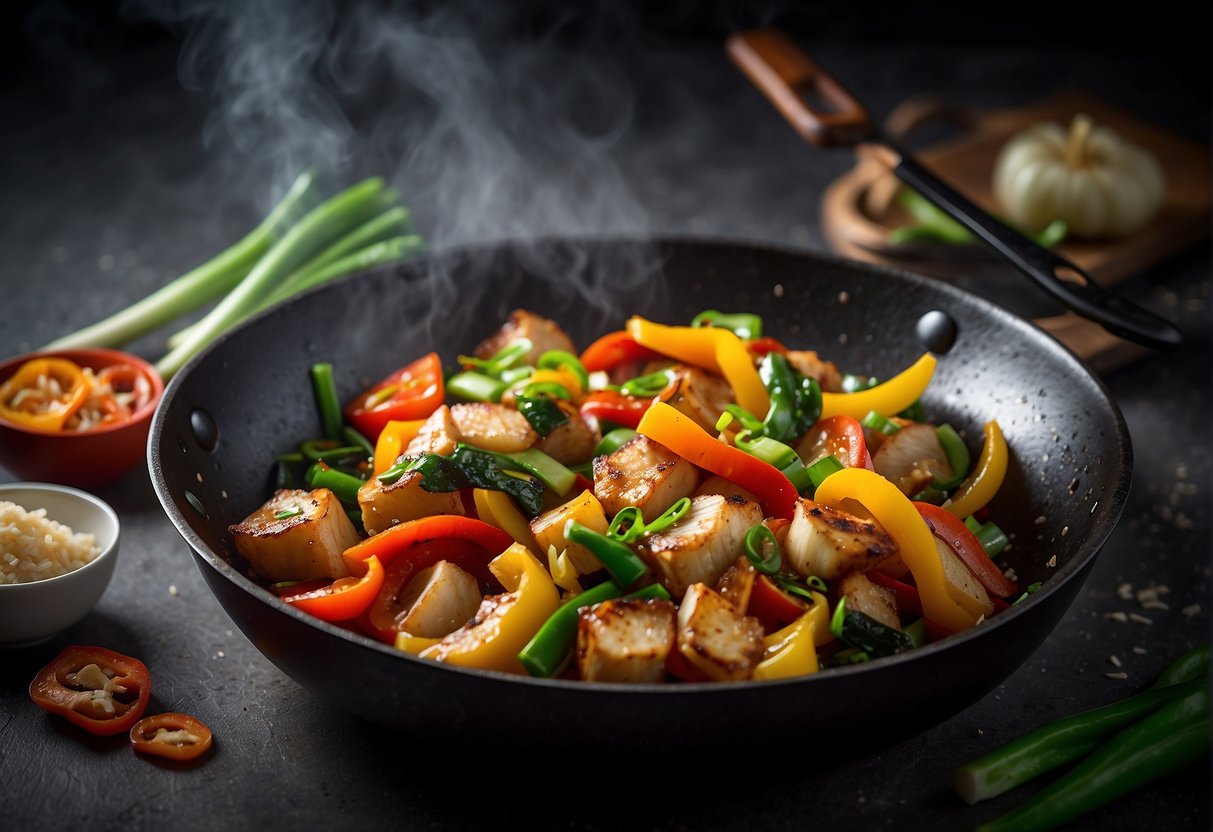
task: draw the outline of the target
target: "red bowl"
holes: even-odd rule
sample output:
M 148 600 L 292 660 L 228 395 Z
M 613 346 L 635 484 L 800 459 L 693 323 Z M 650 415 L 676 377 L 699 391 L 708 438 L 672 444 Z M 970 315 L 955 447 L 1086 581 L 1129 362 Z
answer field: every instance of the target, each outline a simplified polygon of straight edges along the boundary
M 91 488 L 109 483 L 144 461 L 151 418 L 163 394 L 163 383 L 155 369 L 141 358 L 118 350 L 95 348 L 33 352 L 17 356 L 0 363 L 0 385 L 14 374 L 28 360 L 44 357 L 61 357 L 96 371 L 113 364 L 130 364 L 145 376 L 152 385 L 151 399 L 126 422 L 81 432 L 49 431 L 29 428 L 0 417 L 0 464 L 20 479 L 57 483 L 82 488 Z

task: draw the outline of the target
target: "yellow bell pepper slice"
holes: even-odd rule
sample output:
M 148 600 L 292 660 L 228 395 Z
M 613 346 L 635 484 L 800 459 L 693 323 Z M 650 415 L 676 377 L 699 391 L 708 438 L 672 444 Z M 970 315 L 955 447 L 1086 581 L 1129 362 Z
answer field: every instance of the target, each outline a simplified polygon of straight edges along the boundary
M 668 326 L 652 322 L 634 315 L 627 323 L 627 331 L 632 339 L 643 346 L 686 363 L 710 370 L 723 376 L 729 384 L 739 405 L 760 418 L 766 415 L 769 408 L 769 397 L 755 366 L 753 358 L 742 340 L 731 331 L 721 328 Z
M 373 472 L 376 476 L 383 473 L 392 467 L 411 441 L 416 437 L 426 420 L 390 420 L 380 434 L 376 442 L 373 460 Z
M 402 631 L 397 633 L 394 645 L 398 650 L 415 655 L 418 655 L 427 649 L 439 643 L 442 639 L 436 638 L 417 637 Z
M 474 489 L 473 494 L 475 507 L 479 519 L 502 530 L 516 541 L 536 553 L 540 552 L 528 522 L 517 508 L 510 497 L 503 492 L 484 489 Z
M 474 618 L 462 627 L 421 652 L 420 656 L 460 666 L 520 674 L 527 673 L 516 656 L 560 605 L 559 592 L 547 571 L 525 546 L 515 543 L 489 563 L 489 569 L 508 591 L 503 594 L 486 598 Z
M 891 416 L 907 408 L 920 398 L 929 385 L 937 362 L 933 354 L 925 353 L 912 365 L 897 375 L 872 388 L 852 393 L 839 393 L 823 392 L 822 418 L 843 415 L 862 420 L 872 410 L 884 415 Z
M 585 392 L 577 375 L 570 371 L 563 369 L 538 369 L 515 388 L 519 392 L 530 384 L 547 382 L 559 384 L 568 390 L 574 402 L 579 402 L 583 397 Z
M 838 506 L 846 498 L 855 499 L 865 507 L 897 544 L 900 556 L 912 573 L 922 601 L 924 616 L 953 632 L 958 632 L 974 626 L 982 613 L 974 600 L 955 588 L 947 581 L 931 530 L 908 498 L 892 483 L 874 472 L 859 468 L 845 468 L 830 475 L 816 490 L 815 501 Z
M 753 678 L 760 680 L 768 680 L 794 677 L 817 672 L 819 668 L 816 646 L 832 640 L 832 635 L 829 631 L 827 599 L 819 593 L 813 592 L 813 606 L 789 625 L 765 637 L 766 657 L 755 667 Z
M 963 520 L 989 503 L 1003 483 L 1008 465 L 1008 449 L 1005 438 L 997 422 L 989 421 L 983 427 L 984 439 L 978 462 L 970 476 L 961 484 L 950 501 L 944 504 L 943 508 Z

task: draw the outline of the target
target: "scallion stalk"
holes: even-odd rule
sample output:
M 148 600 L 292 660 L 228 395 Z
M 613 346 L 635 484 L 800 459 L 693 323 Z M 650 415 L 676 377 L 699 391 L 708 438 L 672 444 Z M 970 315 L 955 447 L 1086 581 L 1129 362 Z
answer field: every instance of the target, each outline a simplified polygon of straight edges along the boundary
M 311 365 L 310 371 L 315 396 L 324 434 L 327 439 L 337 443 L 341 440 L 342 416 L 341 407 L 336 390 L 332 365 L 322 362 Z
M 468 371 L 457 373 L 447 380 L 446 389 L 449 394 L 466 400 L 486 402 L 499 402 L 508 385 L 504 382 L 490 376 Z

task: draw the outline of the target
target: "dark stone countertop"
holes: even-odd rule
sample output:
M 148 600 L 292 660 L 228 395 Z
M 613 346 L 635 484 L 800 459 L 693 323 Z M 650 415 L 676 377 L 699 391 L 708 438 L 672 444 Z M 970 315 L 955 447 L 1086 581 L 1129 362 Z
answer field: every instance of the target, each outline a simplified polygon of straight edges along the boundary
M 1209 636 L 1210 532 L 1210 256 L 1204 245 L 1131 280 L 1124 289 L 1180 323 L 1189 342 L 1178 354 L 1151 354 L 1103 377 L 1126 417 L 1135 445 L 1136 466 L 1129 504 L 1078 599 L 1048 643 L 991 695 L 928 732 L 883 751 L 821 768 L 835 748 L 789 748 L 776 759 L 683 760 L 653 770 L 639 748 L 581 751 L 576 761 L 531 760 L 523 749 L 493 747 L 456 761 L 323 705 L 272 666 L 235 628 L 209 593 L 141 470 L 95 492 L 120 511 L 123 544 L 114 580 L 93 614 L 46 645 L 0 653 L 0 768 L 6 829 L 86 825 L 91 828 L 387 827 L 453 829 L 482 827 L 503 817 L 541 827 L 752 828 L 967 829 L 1018 804 L 1035 785 L 978 807 L 965 807 L 949 788 L 955 765 L 1043 722 L 1114 700 L 1147 685 L 1168 661 Z M 0 98 L 0 112 L 15 114 L 0 137 L 0 288 L 0 356 L 24 351 L 120 308 L 235 238 L 255 221 L 257 197 L 238 192 L 200 144 L 206 101 L 179 91 L 172 49 L 156 45 L 99 61 L 94 83 L 52 96 L 53 84 L 15 69 Z M 817 205 L 823 188 L 851 164 L 851 152 L 807 149 L 725 62 L 718 50 L 701 45 L 672 50 L 633 71 L 661 73 L 662 84 L 637 85 L 636 121 L 609 152 L 654 232 L 719 235 L 824 250 Z M 1089 47 L 1075 51 L 1047 45 L 932 46 L 834 40 L 818 44 L 817 55 L 865 99 L 878 117 L 910 94 L 928 93 L 966 104 L 993 106 L 1034 100 L 1064 86 L 1081 86 L 1199 141 L 1208 141 L 1207 86 L 1184 84 L 1164 61 Z M 36 670 L 69 642 L 102 644 L 142 657 L 154 673 L 156 706 L 192 712 L 216 729 L 216 746 L 206 764 L 180 771 L 138 759 L 115 742 L 91 742 L 31 705 L 25 689 Z M 1087 817 L 1075 829 L 1209 828 L 1209 771 L 1198 766 Z M 1025 315 L 1052 308 L 1001 269 L 969 284 Z M 1117 594 L 1122 584 L 1168 587 L 1167 610 L 1146 610 Z M 1151 625 L 1108 620 L 1115 610 L 1146 613 Z M 159 355 L 162 333 L 132 345 L 145 356 Z M 517 758 L 530 770 L 524 781 L 497 772 Z M 1109 679 L 1114 655 L 1128 679 Z

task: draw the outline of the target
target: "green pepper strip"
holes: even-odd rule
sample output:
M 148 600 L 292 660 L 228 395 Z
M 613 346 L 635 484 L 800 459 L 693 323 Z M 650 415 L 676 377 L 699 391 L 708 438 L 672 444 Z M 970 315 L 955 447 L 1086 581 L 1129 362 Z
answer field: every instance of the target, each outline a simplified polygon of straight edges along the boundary
M 324 462 L 317 462 L 309 467 L 305 476 L 305 481 L 313 488 L 327 488 L 335 494 L 343 502 L 356 504 L 359 490 L 364 483 L 361 479 L 329 467 Z
M 701 311 L 691 321 L 691 327 L 711 326 L 728 329 L 743 340 L 757 339 L 762 337 L 763 320 L 760 316 L 750 313 L 742 313 L 726 314 L 714 309 Z
M 1196 680 L 1196 689 L 1169 703 L 1117 734 L 1090 754 L 1078 765 L 1017 809 L 979 828 L 979 832 L 1009 832 L 1013 830 L 1044 830 L 1063 825 L 1134 790 L 1209 757 L 1209 694 L 1207 680 Z
M 872 410 L 861 420 L 861 424 L 865 427 L 879 432 L 887 436 L 892 436 L 896 434 L 900 431 L 900 427 L 896 423 L 892 422 L 877 411 Z
M 460 355 L 456 358 L 462 365 L 476 367 L 485 375 L 493 377 L 498 377 L 505 371 L 511 368 L 522 358 L 532 350 L 533 344 L 529 339 L 521 338 L 512 341 L 488 359 L 482 359 L 471 356 Z
M 567 369 L 578 377 L 583 392 L 589 390 L 589 375 L 579 358 L 571 353 L 560 350 L 548 350 L 540 356 L 537 366 L 541 369 Z
M 576 521 L 571 520 L 565 525 L 564 536 L 568 541 L 582 545 L 598 558 L 617 584 L 623 587 L 627 587 L 649 572 L 648 566 L 627 546 L 621 543 L 584 526 Z
M 764 356 L 759 366 L 759 375 L 768 393 L 770 407 L 763 421 L 763 434 L 782 443 L 795 437 L 798 384 L 785 357 L 773 352 Z
M 735 438 L 736 447 L 779 469 L 790 480 L 797 491 L 803 493 L 815 488 L 808 472 L 798 454 L 790 446 L 769 437 L 762 436 L 752 437 L 748 431 L 741 431 Z
M 766 526 L 760 523 L 750 528 L 747 532 L 744 539 L 744 547 L 747 557 L 756 570 L 766 575 L 774 575 L 779 572 L 782 565 L 782 557 L 779 543 L 773 532 Z
M 912 623 L 903 628 L 903 632 L 910 638 L 913 648 L 918 648 L 926 645 L 927 636 L 925 622 L 925 618 L 918 618 Z
M 487 402 L 499 402 L 503 393 L 508 387 L 507 383 L 487 375 L 471 372 L 460 372 L 451 376 L 446 385 L 447 392 L 453 395 L 467 400 Z
M 607 433 L 598 444 L 594 451 L 593 456 L 608 455 L 613 453 L 639 435 L 636 431 L 628 428 L 617 428 Z
M 317 363 L 312 366 L 310 371 L 324 434 L 326 438 L 335 441 L 341 441 L 342 414 L 340 402 L 337 395 L 333 374 L 332 365 L 328 363 Z
M 625 382 L 620 387 L 620 392 L 626 395 L 646 398 L 650 398 L 660 394 L 670 385 L 673 375 L 669 370 L 660 371 L 636 377 Z
M 932 483 L 932 487 L 940 491 L 950 491 L 958 487 L 967 477 L 971 461 L 969 450 L 954 428 L 948 423 L 935 428 L 938 440 L 943 448 L 950 466 L 953 472 L 953 478 L 946 481 L 935 479 Z
M 572 488 L 576 481 L 576 474 L 568 468 L 540 450 L 531 448 L 521 452 L 506 454 L 496 454 L 504 467 L 523 471 L 536 477 L 546 486 L 559 495 L 564 495 Z

